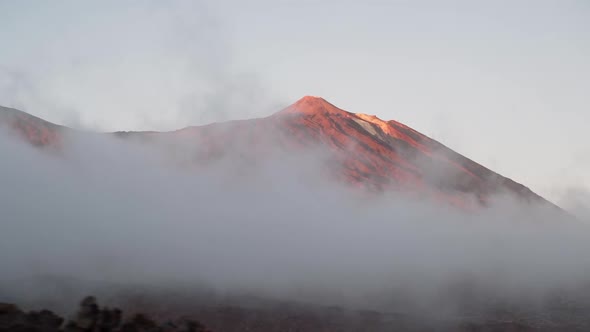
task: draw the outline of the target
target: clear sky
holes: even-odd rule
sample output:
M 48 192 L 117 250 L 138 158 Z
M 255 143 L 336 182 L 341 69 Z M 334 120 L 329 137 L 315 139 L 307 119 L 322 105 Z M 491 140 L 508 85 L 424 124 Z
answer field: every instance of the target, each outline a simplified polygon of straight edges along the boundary
M 232 1 L 18 1 L 0 0 L 0 105 L 15 107 L 57 123 L 95 130 L 165 130 L 217 121 L 268 115 L 306 95 L 319 95 L 347 111 L 374 114 L 381 118 L 399 120 L 500 173 L 525 184 L 544 196 L 559 202 L 565 193 L 586 196 L 590 175 L 590 1 L 544 0 L 442 1 L 348 1 L 272 0 Z

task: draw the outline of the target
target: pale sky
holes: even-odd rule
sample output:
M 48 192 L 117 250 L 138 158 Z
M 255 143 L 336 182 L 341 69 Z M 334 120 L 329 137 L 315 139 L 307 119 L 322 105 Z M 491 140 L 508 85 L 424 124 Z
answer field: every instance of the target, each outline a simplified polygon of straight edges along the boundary
M 590 23 L 590 1 L 495 0 L 483 1 L 344 1 L 276 0 L 232 1 L 0 1 L 0 105 L 18 108 L 56 123 L 94 130 L 167 130 L 215 121 L 266 116 L 306 95 L 321 96 L 341 108 L 353 112 L 374 114 L 381 118 L 398 120 L 488 167 L 559 203 L 566 192 L 587 195 L 590 184 Z

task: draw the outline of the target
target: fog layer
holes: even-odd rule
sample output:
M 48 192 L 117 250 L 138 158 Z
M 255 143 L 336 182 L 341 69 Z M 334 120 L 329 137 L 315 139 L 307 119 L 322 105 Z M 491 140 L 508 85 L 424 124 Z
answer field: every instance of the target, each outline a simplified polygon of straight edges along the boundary
M 295 301 L 310 301 L 314 303 L 391 310 L 397 305 L 422 306 L 456 299 L 456 294 L 469 290 L 476 299 L 492 296 L 496 299 L 541 306 L 555 291 L 572 291 L 584 288 L 590 274 L 590 234 L 587 225 L 568 218 L 551 208 L 522 206 L 503 196 L 492 207 L 473 212 L 465 212 L 433 202 L 410 200 L 399 194 L 368 196 L 326 179 L 321 163 L 325 155 L 316 151 L 296 155 L 276 154 L 245 169 L 231 156 L 205 167 L 181 168 L 169 156 L 154 148 L 100 135 L 66 139 L 62 153 L 56 154 L 31 147 L 1 131 L 0 144 L 0 271 L 0 297 L 17 300 L 40 296 L 42 289 L 14 287 L 18 282 L 42 276 L 51 276 L 134 285 L 173 287 L 177 285 L 212 288 L 224 292 L 242 292 Z

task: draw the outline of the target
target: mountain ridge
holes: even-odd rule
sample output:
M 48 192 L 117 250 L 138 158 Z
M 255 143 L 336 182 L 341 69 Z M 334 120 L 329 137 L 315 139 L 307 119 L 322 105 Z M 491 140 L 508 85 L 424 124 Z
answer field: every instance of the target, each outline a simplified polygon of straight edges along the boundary
M 305 96 L 294 103 L 267 117 L 207 124 L 202 126 L 190 126 L 169 132 L 147 131 L 120 131 L 102 134 L 126 138 L 134 138 L 157 141 L 165 139 L 175 145 L 190 143 L 195 145 L 194 162 L 209 161 L 231 153 L 235 147 L 240 147 L 240 153 L 248 154 L 252 158 L 258 158 L 269 149 L 280 149 L 288 152 L 299 151 L 311 146 L 321 146 L 337 152 L 339 157 L 331 162 L 333 175 L 340 180 L 378 192 L 394 190 L 401 191 L 426 192 L 456 205 L 463 205 L 473 197 L 480 205 L 486 205 L 493 195 L 507 193 L 525 201 L 552 204 L 525 186 L 501 175 L 478 163 L 454 151 L 443 144 L 395 120 L 383 120 L 374 115 L 346 112 L 320 97 Z M 50 146 L 59 147 L 62 143 L 62 133 L 75 130 L 64 126 L 57 125 L 15 109 L 1 108 L 0 123 L 6 123 L 32 144 L 38 147 Z

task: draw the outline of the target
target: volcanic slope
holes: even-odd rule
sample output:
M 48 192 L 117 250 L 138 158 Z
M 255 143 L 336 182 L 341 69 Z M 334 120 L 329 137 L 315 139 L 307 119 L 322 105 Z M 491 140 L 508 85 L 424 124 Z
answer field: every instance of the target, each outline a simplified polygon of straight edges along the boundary
M 249 160 L 260 159 L 274 149 L 291 154 L 309 148 L 324 149 L 332 153 L 325 163 L 327 172 L 334 179 L 375 192 L 394 191 L 431 196 L 456 205 L 464 205 L 473 203 L 485 205 L 495 194 L 510 194 L 526 202 L 551 204 L 521 184 L 500 175 L 452 150 L 440 143 L 397 121 L 384 121 L 373 115 L 347 112 L 318 97 L 306 96 L 277 113 L 264 118 L 231 121 L 200 126 L 193 126 L 170 132 L 125 132 L 103 133 L 126 139 L 136 139 L 147 143 L 154 142 L 166 144 L 173 147 L 183 146 L 182 153 L 187 155 L 190 163 L 210 163 L 221 158 L 237 154 Z M 67 127 L 56 125 L 18 110 L 0 107 L 0 122 L 19 133 L 21 137 L 37 147 L 60 147 L 66 133 L 84 134 Z

